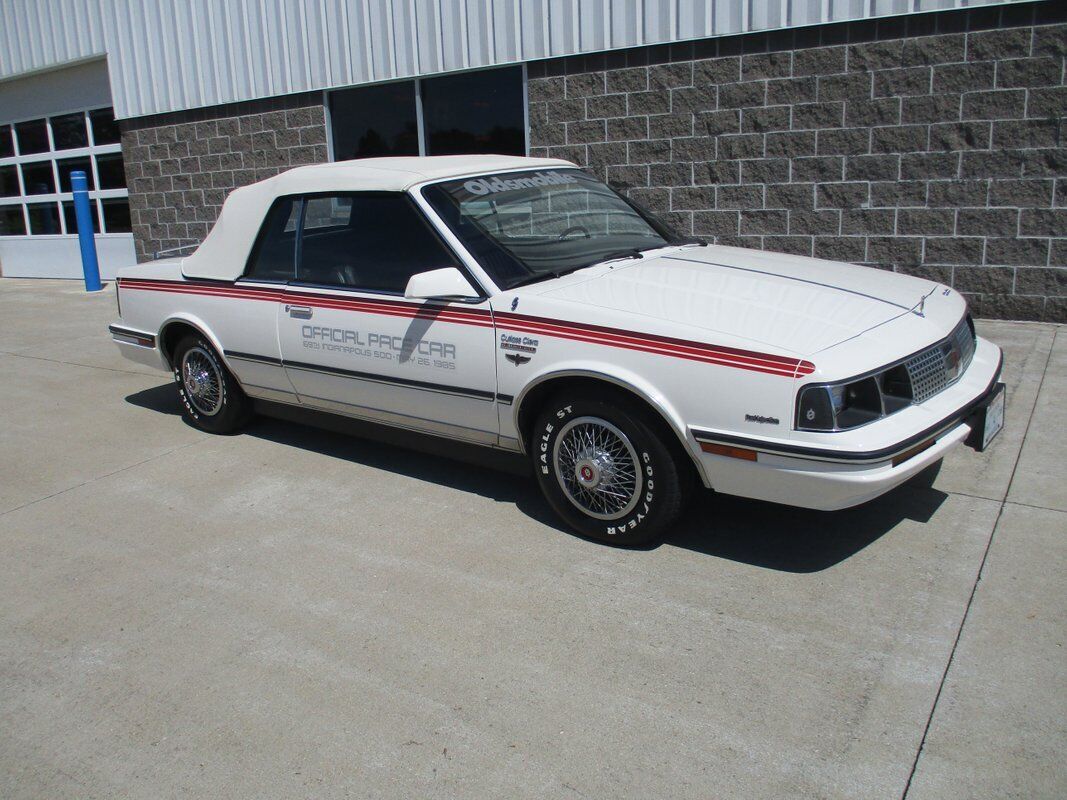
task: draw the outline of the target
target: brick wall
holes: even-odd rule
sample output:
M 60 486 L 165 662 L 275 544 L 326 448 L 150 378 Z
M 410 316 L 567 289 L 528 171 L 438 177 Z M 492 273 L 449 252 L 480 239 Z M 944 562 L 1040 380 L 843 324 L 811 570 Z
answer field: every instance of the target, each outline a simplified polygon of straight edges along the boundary
M 965 292 L 978 316 L 1067 322 L 1067 88 L 1064 84 L 1067 26 L 1059 23 L 1067 4 L 1045 3 L 895 18 L 539 62 L 528 67 L 531 155 L 563 157 L 585 166 L 673 222 L 678 229 L 724 243 L 862 263 L 930 277 Z
M 138 260 L 149 260 L 160 250 L 198 243 L 206 236 L 230 189 L 264 179 L 297 165 L 327 161 L 325 117 L 321 93 L 311 93 L 136 119 L 123 122 L 122 147 L 130 198 L 132 224 Z

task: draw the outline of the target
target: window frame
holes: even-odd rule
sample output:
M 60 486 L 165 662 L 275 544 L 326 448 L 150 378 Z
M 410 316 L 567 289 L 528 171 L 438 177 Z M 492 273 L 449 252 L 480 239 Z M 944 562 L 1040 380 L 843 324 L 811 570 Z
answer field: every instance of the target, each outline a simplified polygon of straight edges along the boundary
M 260 226 L 241 275 L 237 280 L 371 295 L 404 298 L 404 291 L 391 291 L 336 284 L 297 280 L 302 252 L 305 213 L 308 199 L 346 197 L 400 197 L 443 250 L 454 261 L 451 265 L 461 272 L 478 294 L 476 298 L 445 301 L 474 304 L 486 301 L 490 296 L 478 278 L 468 268 L 461 256 L 436 227 L 409 191 L 369 190 L 331 191 L 298 193 L 278 196 L 271 203 Z M 287 201 L 296 201 L 299 205 L 294 246 L 294 279 L 287 280 L 259 278 L 249 273 L 266 237 L 268 223 L 276 207 Z
M 409 77 L 363 85 L 378 85 L 382 83 L 403 83 L 408 82 L 412 84 L 415 102 L 415 117 L 417 134 L 418 156 L 422 157 L 428 155 L 428 145 L 423 106 L 423 79 L 428 80 L 445 75 L 451 76 L 510 68 L 521 66 L 521 101 L 523 118 L 522 122 L 524 149 L 523 155 L 528 157 L 530 150 L 530 129 L 528 91 L 528 74 L 527 63 L 517 64 L 503 64 L 425 76 Z M 332 96 L 338 92 L 361 87 L 359 85 L 338 87 L 324 91 L 323 96 L 328 134 L 327 142 L 330 161 L 336 160 L 336 147 L 333 124 L 330 118 Z
M 103 104 L 54 111 L 22 118 L 5 119 L 0 125 L 11 129 L 13 156 L 0 157 L 0 166 L 16 166 L 18 195 L 0 197 L 0 206 L 19 208 L 23 217 L 25 234 L 0 235 L 0 242 L 12 240 L 22 241 L 45 240 L 77 237 L 77 231 L 68 227 L 62 204 L 73 201 L 73 193 L 62 191 L 59 162 L 72 158 L 89 158 L 92 184 L 97 188 L 89 191 L 90 202 L 94 207 L 101 230 L 94 232 L 97 237 L 132 237 L 132 231 L 106 231 L 102 200 L 123 200 L 129 203 L 129 187 L 101 190 L 96 161 L 96 155 L 117 154 L 122 157 L 122 141 L 111 144 L 99 144 L 95 142 L 90 115 L 94 112 L 111 109 L 113 115 L 113 105 Z M 87 146 L 60 150 L 56 149 L 51 119 L 80 113 L 86 128 Z M 42 118 L 45 122 L 49 150 L 39 153 L 21 154 L 14 128 L 18 124 Z M 56 205 L 60 219 L 59 232 L 54 234 L 32 234 L 29 222 L 29 204 L 52 203 Z M 51 167 L 55 192 L 33 195 L 27 194 L 22 175 L 22 165 L 37 163 L 47 164 Z

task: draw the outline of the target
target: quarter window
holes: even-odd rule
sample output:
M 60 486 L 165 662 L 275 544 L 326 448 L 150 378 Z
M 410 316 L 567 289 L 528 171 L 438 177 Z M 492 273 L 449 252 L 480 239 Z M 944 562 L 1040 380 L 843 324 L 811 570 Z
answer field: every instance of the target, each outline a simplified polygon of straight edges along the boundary
M 275 202 L 268 213 L 267 218 L 257 238 L 246 272 L 246 276 L 257 279 L 273 281 L 291 281 L 295 275 L 296 234 L 300 210 L 300 201 L 295 198 L 287 198 Z

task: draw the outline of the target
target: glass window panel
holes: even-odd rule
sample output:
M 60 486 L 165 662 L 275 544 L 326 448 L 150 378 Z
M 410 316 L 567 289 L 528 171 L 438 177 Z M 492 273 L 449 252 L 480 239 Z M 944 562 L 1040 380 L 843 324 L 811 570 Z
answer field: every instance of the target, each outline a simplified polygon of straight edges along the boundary
M 292 199 L 286 199 L 274 202 L 259 233 L 245 272 L 247 276 L 259 279 L 277 281 L 289 281 L 295 276 L 295 261 L 296 231 L 300 210 L 300 201 Z
M 60 225 L 58 205 L 54 203 L 37 203 L 27 205 L 30 223 L 30 234 L 35 235 L 56 235 L 62 233 Z
M 52 117 L 51 121 L 54 149 L 59 150 L 85 147 L 89 145 L 84 115 L 81 111 L 77 113 Z
M 45 194 L 50 194 L 56 191 L 51 161 L 22 164 L 23 183 L 26 195 Z
M 26 233 L 22 205 L 4 205 L 0 207 L 0 236 L 24 235 Z
M 73 171 L 80 170 L 85 172 L 89 190 L 95 190 L 95 186 L 92 171 L 90 157 L 80 157 L 78 158 L 63 159 L 57 161 L 58 172 L 59 170 L 61 192 L 71 192 L 72 188 L 70 174 Z
M 431 78 L 422 81 L 422 102 L 427 154 L 434 155 L 482 153 L 525 155 L 525 123 L 521 66 Z
M 119 199 L 102 199 L 104 225 L 107 233 L 132 232 L 129 200 L 124 198 Z
M 16 168 L 13 164 L 6 166 L 0 166 L 0 197 L 12 197 L 20 195 L 20 191 L 17 176 Z
M 339 160 L 379 156 L 415 156 L 419 153 L 415 106 L 414 81 L 391 83 L 332 92 L 330 96 L 331 124 L 333 135 L 335 158 Z
M 352 197 L 314 197 L 307 200 L 304 215 L 304 230 L 311 230 L 332 227 L 348 226 L 351 217 Z
M 310 228 L 305 224 L 300 248 L 301 258 L 297 274 L 298 281 L 314 284 L 339 285 L 367 291 L 403 293 L 411 276 L 421 272 L 456 265 L 454 257 L 432 231 L 422 215 L 405 195 L 377 193 L 333 198 L 316 198 L 308 203 L 336 201 L 336 207 L 351 206 L 347 225 Z
M 45 120 L 40 119 L 16 124 L 15 129 L 18 142 L 19 154 L 24 155 L 49 151 L 49 145 Z
M 89 116 L 95 145 L 112 144 L 120 143 L 121 139 L 119 127 L 114 118 L 113 112 L 111 108 L 90 111 Z
M 127 187 L 123 161 L 121 153 L 96 155 L 96 160 L 101 189 L 118 189 Z
M 11 125 L 0 126 L 0 158 L 12 157 L 14 153 Z
M 76 215 L 73 201 L 64 201 L 62 204 L 67 233 L 75 235 L 78 231 Z M 99 217 L 96 200 L 90 200 L 90 209 L 94 232 L 98 234 L 100 230 Z

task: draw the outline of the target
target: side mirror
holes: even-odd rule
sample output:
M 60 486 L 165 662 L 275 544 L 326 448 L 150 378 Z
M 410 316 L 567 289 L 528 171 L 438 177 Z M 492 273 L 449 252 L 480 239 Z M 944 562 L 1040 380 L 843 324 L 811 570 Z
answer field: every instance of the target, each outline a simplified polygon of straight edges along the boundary
M 405 297 L 412 299 L 469 299 L 480 298 L 479 294 L 456 267 L 448 267 L 415 274 L 409 280 L 405 290 Z

